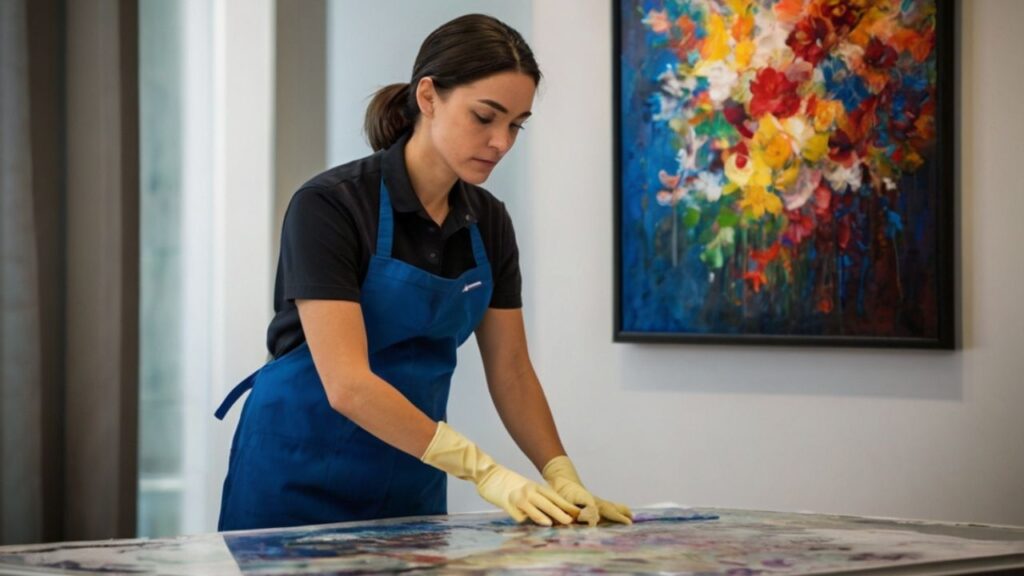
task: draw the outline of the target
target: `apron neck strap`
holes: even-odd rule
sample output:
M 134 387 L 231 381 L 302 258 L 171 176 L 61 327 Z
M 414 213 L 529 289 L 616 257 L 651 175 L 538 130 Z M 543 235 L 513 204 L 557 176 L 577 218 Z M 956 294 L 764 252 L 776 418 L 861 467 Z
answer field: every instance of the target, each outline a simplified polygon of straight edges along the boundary
M 476 223 L 472 223 L 470 226 L 470 230 L 474 257 L 476 266 L 481 266 L 488 263 L 488 260 L 481 234 Z
M 392 208 L 387 187 L 384 182 L 383 178 L 381 178 L 380 187 L 380 204 L 378 224 L 378 231 L 376 247 L 376 255 L 390 259 L 392 251 L 393 227 L 393 219 Z

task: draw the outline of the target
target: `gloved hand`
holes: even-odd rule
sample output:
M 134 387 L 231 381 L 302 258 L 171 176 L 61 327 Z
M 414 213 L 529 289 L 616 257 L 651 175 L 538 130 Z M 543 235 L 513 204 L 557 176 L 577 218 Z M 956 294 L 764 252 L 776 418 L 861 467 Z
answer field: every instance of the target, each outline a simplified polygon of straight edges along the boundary
M 512 518 L 521 523 L 528 518 L 539 525 L 552 526 L 552 520 L 561 524 L 571 524 L 581 510 L 547 487 L 532 481 L 500 465 L 473 443 L 443 422 L 439 422 L 434 437 L 421 458 L 423 462 L 462 479 L 474 482 L 480 495 L 486 500 L 506 511 Z
M 591 526 L 595 526 L 601 518 L 625 524 L 632 524 L 632 513 L 627 506 L 597 498 L 584 488 L 576 470 L 570 459 L 564 455 L 553 458 L 545 465 L 542 471 L 542 475 L 552 488 L 565 499 L 583 508 L 576 520 L 586 522 Z

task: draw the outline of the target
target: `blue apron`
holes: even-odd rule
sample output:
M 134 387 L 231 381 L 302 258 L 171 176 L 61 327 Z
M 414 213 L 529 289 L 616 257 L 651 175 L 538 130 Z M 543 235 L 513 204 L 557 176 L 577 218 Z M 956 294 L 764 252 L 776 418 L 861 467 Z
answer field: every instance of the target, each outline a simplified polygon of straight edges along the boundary
M 251 529 L 447 513 L 446 474 L 374 437 L 330 407 L 306 342 L 265 365 L 231 391 L 215 414 L 220 420 L 243 393 L 251 388 L 234 435 L 222 497 L 218 530 Z M 476 267 L 453 279 L 443 278 L 391 257 L 393 218 L 389 192 L 381 180 L 377 247 L 360 290 L 371 370 L 397 389 L 431 419 L 444 421 L 452 374 L 456 365 L 456 351 L 482 320 L 493 290 L 491 270 L 477 224 L 469 225 Z

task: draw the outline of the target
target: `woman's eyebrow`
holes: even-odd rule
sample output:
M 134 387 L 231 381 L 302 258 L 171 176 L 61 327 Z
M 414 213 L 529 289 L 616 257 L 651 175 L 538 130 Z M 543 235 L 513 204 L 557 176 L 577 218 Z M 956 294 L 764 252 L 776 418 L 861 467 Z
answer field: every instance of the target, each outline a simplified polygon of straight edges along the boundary
M 508 114 L 509 112 L 507 108 L 498 102 L 490 99 L 481 99 L 477 101 L 484 104 L 485 104 L 503 113 Z M 518 116 L 517 118 L 522 118 L 531 116 L 533 112 L 527 111 Z

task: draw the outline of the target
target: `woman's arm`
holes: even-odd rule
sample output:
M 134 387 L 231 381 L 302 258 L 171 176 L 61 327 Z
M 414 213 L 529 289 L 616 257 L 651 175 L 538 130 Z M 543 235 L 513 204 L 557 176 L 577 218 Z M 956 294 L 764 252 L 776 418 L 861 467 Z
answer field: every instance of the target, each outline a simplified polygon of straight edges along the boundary
M 483 362 L 490 395 L 502 421 L 516 443 L 539 471 L 555 457 L 565 454 L 547 400 L 529 357 L 521 309 L 501 309 L 489 308 L 477 329 L 476 335 Z
M 576 520 L 595 525 L 602 519 L 628 524 L 632 522 L 632 514 L 628 507 L 595 497 L 584 487 L 574 466 L 563 448 L 547 402 L 538 378 L 529 359 L 521 309 L 488 309 L 476 332 L 491 396 L 502 420 L 513 439 L 560 496 L 582 508 Z
M 435 434 L 437 424 L 392 386 L 371 371 L 368 358 L 368 349 L 361 307 L 357 302 L 337 300 L 296 300 L 302 326 L 319 376 L 323 383 L 329 403 L 336 410 L 379 439 L 417 458 L 421 458 Z
M 367 343 L 361 307 L 358 303 L 346 301 L 301 300 L 296 303 L 312 357 L 330 405 L 336 410 L 379 439 L 443 471 L 474 483 L 483 498 L 508 512 L 519 523 L 528 518 L 539 524 L 549 526 L 554 522 L 569 525 L 581 510 L 548 487 L 533 482 L 498 464 L 473 443 L 443 423 L 436 423 L 391 385 L 374 374 L 370 368 Z

